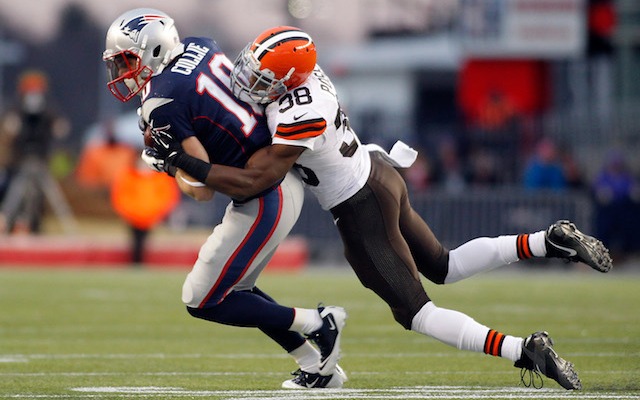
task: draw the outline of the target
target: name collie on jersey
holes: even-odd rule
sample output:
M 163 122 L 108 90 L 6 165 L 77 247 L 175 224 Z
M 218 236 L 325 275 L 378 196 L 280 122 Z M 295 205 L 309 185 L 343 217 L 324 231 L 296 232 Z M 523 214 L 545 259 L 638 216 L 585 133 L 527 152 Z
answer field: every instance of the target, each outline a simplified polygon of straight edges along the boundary
M 203 46 L 193 43 L 189 43 L 184 51 L 176 61 L 172 67 L 170 72 L 178 73 L 184 75 L 190 75 L 196 68 L 210 50 L 208 47 Z

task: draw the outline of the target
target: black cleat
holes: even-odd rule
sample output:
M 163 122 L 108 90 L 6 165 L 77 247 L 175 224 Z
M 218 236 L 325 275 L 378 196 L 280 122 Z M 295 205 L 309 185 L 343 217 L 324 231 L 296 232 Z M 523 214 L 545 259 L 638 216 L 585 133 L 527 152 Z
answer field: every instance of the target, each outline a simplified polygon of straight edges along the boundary
M 308 338 L 314 342 L 318 347 L 321 354 L 320 367 L 320 375 L 327 375 L 334 370 L 340 357 L 340 345 L 341 333 L 344 326 L 347 315 L 344 309 L 340 307 L 332 306 L 323 307 L 321 306 L 317 308 L 323 321 L 323 326 L 318 330 L 308 335 Z
M 330 375 L 324 376 L 324 375 L 309 373 L 299 369 L 291 374 L 295 376 L 295 377 L 282 383 L 282 388 L 289 389 L 301 389 L 338 388 L 342 388 L 343 384 L 348 380 L 347 376 L 339 365 L 336 365 L 334 372 Z
M 563 387 L 568 390 L 580 390 L 582 385 L 577 373 L 574 369 L 573 364 L 559 357 L 552 347 L 553 343 L 547 332 L 536 332 L 525 339 L 523 346 L 521 358 L 513 366 L 523 369 L 521 375 L 521 380 L 524 385 L 528 387 L 532 385 L 537 388 L 542 388 L 542 382 L 540 376 L 540 384 L 538 387 L 534 381 L 533 373 L 537 375 L 540 373 L 554 380 Z M 530 379 L 526 383 L 525 378 L 526 369 L 531 371 Z
M 612 267 L 612 259 L 608 250 L 602 242 L 593 237 L 587 235 L 578 230 L 572 222 L 565 220 L 559 220 L 547 229 L 545 237 L 545 244 L 547 253 L 547 257 L 563 258 L 575 262 L 583 262 L 599 272 L 608 272 Z

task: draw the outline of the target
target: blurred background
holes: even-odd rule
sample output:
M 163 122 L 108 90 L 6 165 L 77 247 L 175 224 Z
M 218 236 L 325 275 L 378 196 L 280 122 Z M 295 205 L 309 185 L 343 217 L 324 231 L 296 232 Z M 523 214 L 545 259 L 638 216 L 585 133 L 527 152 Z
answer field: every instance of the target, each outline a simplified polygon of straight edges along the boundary
M 142 142 L 135 114 L 138 101 L 122 104 L 108 93 L 102 55 L 106 30 L 113 19 L 130 8 L 151 6 L 172 15 L 181 35 L 214 37 L 232 61 L 243 46 L 267 27 L 286 24 L 298 26 L 312 35 L 317 43 L 319 62 L 337 86 L 341 101 L 363 142 L 374 142 L 389 148 L 399 138 L 421 152 L 413 167 L 402 171 L 412 192 L 412 202 L 444 244 L 452 248 L 474 237 L 539 230 L 561 218 L 573 219 L 582 230 L 596 235 L 609 246 L 619 266 L 640 253 L 640 242 L 633 240 L 632 229 L 640 224 L 640 78 L 640 2 L 631 0 L 229 0 L 140 1 L 0 0 L 0 205 L 0 263 L 132 262 L 150 265 L 172 263 L 190 266 L 201 243 L 221 216 L 228 199 L 218 194 L 212 203 L 198 204 L 177 194 L 166 182 L 151 182 L 148 171 L 141 170 L 137 156 Z M 288 266 L 342 262 L 341 242 L 328 214 L 309 195 L 299 222 L 273 263 Z

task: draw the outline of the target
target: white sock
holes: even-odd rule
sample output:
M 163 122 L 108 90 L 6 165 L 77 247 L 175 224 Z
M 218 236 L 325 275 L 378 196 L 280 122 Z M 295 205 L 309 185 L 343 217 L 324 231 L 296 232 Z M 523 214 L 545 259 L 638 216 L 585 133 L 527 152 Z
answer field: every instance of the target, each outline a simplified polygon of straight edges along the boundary
M 506 335 L 504 341 L 502 345 L 502 352 L 501 356 L 510 360 L 514 362 L 518 361 L 521 357 L 522 353 L 522 349 L 524 338 Z
M 484 325 L 480 324 L 470 317 L 460 312 L 437 307 L 430 300 L 413 318 L 411 329 L 416 332 L 430 336 L 444 343 L 462 350 L 466 350 L 499 356 L 516 361 L 520 358 L 521 347 L 523 339 L 503 334 L 492 330 Z M 494 341 L 487 342 L 494 337 L 489 337 L 490 330 L 496 334 L 495 349 L 490 348 Z
M 300 368 L 302 370 L 309 373 L 319 373 L 319 365 L 321 356 L 318 350 L 307 341 L 305 341 L 302 345 L 289 353 L 293 358 Z
M 424 305 L 420 311 L 413 317 L 411 329 L 412 330 L 432 337 L 448 345 L 461 349 L 475 351 L 482 351 L 489 328 L 478 323 L 470 317 L 460 312 L 437 307 L 431 300 Z
M 317 309 L 306 309 L 294 307 L 295 314 L 293 322 L 289 330 L 305 334 L 309 334 L 321 328 L 323 323 L 322 319 Z
M 471 240 L 452 250 L 449 252 L 448 274 L 445 279 L 445 283 L 453 283 L 481 272 L 490 270 L 519 260 L 516 245 L 517 235 L 505 235 L 494 238 L 482 237 Z
M 545 231 L 540 231 L 529 235 L 529 245 L 531 249 L 532 254 L 536 257 L 542 257 L 546 256 L 546 247 L 545 243 L 546 233 Z

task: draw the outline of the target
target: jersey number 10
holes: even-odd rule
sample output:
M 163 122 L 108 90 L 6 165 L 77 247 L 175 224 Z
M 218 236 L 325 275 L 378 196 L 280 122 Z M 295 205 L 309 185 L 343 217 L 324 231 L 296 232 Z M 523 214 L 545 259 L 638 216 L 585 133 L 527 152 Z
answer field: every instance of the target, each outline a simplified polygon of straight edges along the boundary
M 242 125 L 242 131 L 246 137 L 250 136 L 257 123 L 254 113 L 247 111 L 234 96 L 228 94 L 227 90 L 230 85 L 230 70 L 234 67 L 229 59 L 221 53 L 216 53 L 212 58 L 208 64 L 211 74 L 222 83 L 226 85 L 225 89 L 211 77 L 204 74 L 200 74 L 197 79 L 197 85 L 196 89 L 199 94 L 204 94 L 205 92 L 221 104 L 230 112 L 238 118 Z M 254 112 L 259 113 L 255 105 L 249 104 L 253 108 Z

